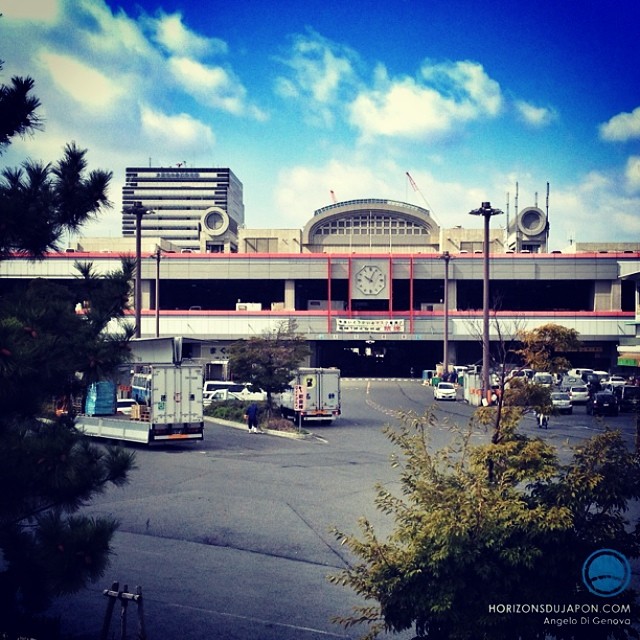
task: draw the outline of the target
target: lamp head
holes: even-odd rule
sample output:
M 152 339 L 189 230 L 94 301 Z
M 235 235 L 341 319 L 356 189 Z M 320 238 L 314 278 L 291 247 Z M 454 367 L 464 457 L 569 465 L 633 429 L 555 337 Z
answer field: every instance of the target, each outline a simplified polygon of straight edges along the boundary
M 487 201 L 482 202 L 481 208 L 473 210 L 469 212 L 472 215 L 476 215 L 489 216 L 501 214 L 504 212 L 502 210 L 491 207 L 491 203 Z

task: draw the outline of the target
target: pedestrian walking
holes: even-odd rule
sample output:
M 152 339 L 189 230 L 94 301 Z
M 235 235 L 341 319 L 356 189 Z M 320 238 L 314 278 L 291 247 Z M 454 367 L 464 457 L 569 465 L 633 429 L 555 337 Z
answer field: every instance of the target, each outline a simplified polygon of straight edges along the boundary
M 250 433 L 258 433 L 258 407 L 256 403 L 253 403 L 247 408 L 245 416 L 247 421 L 248 428 Z
M 543 413 L 538 413 L 537 416 L 538 423 L 538 427 L 541 428 L 547 429 L 548 427 L 548 422 L 549 420 L 547 415 Z

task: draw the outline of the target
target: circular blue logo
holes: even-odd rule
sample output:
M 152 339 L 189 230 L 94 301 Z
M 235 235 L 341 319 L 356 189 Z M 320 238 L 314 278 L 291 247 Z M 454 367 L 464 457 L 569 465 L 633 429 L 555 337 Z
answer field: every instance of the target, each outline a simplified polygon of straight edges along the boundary
M 602 597 L 612 597 L 618 595 L 628 587 L 631 577 L 631 568 L 629 562 L 625 556 L 617 551 L 610 549 L 601 549 L 591 554 L 584 563 L 582 569 L 582 575 L 583 581 L 588 590 L 595 595 Z

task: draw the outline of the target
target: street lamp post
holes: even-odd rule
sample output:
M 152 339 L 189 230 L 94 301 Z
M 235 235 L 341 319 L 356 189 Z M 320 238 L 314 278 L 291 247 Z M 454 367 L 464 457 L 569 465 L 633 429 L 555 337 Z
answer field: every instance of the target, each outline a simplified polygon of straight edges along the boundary
M 449 251 L 444 251 L 441 256 L 445 263 L 444 286 L 444 294 L 443 298 L 444 306 L 444 322 L 443 355 L 443 369 L 444 373 L 448 373 L 449 361 L 449 278 L 449 267 L 450 255 Z
M 141 338 L 141 246 L 141 219 L 148 211 L 140 201 L 135 201 L 131 207 L 126 210 L 129 213 L 135 215 L 136 225 L 135 267 L 134 298 L 135 320 L 135 338 Z
M 160 334 L 160 264 L 162 248 L 158 245 L 156 249 L 155 257 L 156 263 L 155 290 L 155 334 L 158 338 Z
M 489 238 L 490 217 L 496 215 L 504 213 L 499 209 L 492 208 L 490 202 L 483 202 L 481 208 L 468 212 L 472 215 L 481 215 L 484 220 L 483 257 L 483 323 L 482 346 L 482 366 L 483 396 L 486 400 L 487 404 L 491 404 L 490 361 L 489 320 L 489 251 L 490 247 Z

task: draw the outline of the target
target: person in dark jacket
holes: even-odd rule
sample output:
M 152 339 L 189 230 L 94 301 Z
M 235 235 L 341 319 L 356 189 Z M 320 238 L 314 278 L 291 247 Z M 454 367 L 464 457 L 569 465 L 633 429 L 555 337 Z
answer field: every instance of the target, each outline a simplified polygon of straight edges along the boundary
M 249 432 L 254 433 L 258 433 L 258 407 L 256 403 L 252 403 L 246 410 L 246 416 Z

